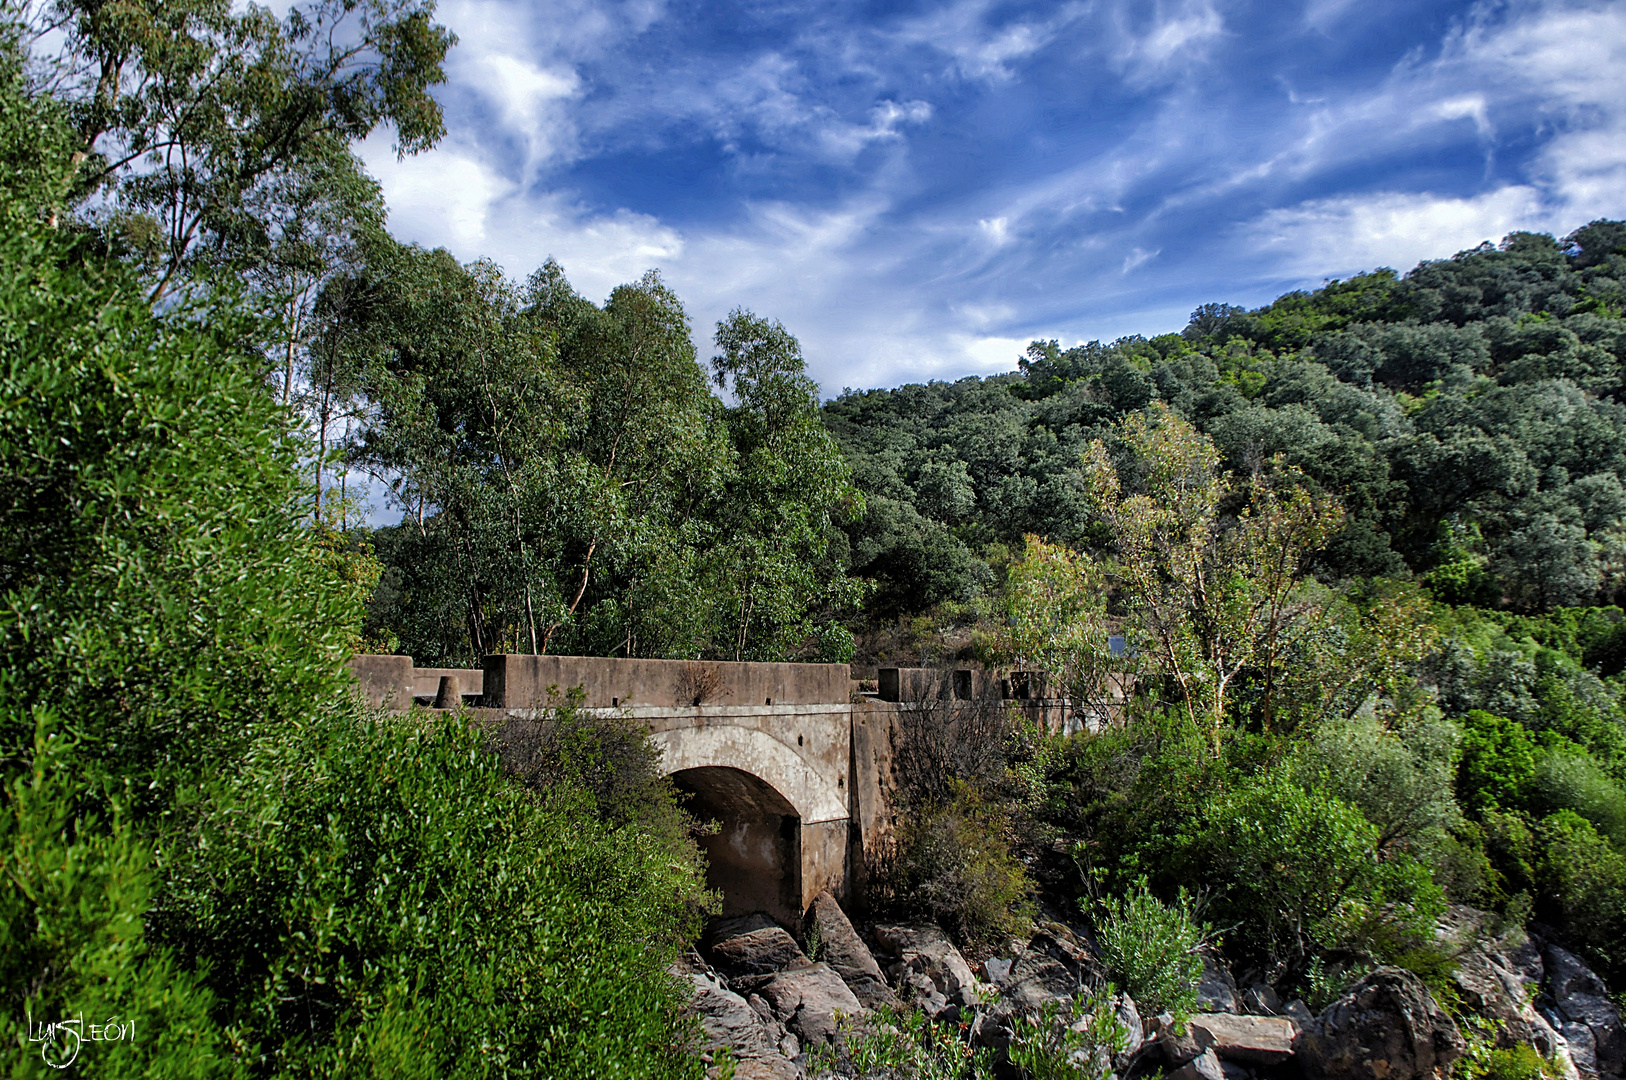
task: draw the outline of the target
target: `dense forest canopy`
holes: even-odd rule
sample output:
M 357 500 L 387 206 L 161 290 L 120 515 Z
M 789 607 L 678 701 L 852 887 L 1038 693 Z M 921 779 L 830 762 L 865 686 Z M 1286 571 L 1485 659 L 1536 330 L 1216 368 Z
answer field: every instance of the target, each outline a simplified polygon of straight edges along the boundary
M 1626 224 L 1598 220 L 1561 240 L 1528 232 L 1419 266 L 1403 277 L 1385 269 L 1284 296 L 1260 309 L 1204 304 L 1181 332 L 1063 348 L 1055 341 L 1034 343 L 1013 374 L 841 394 L 823 409 L 867 498 L 867 514 L 847 530 L 853 572 L 879 581 L 878 612 L 919 612 L 944 601 L 967 603 L 993 585 L 995 567 L 1026 532 L 1088 546 L 1095 524 L 1079 473 L 1082 448 L 1131 413 L 1163 401 L 1214 439 L 1230 469 L 1279 454 L 1344 505 L 1349 517 L 1316 560 L 1321 577 L 1417 576 L 1441 599 L 1524 611 L 1615 600 L 1621 588 L 1626 452 L 1622 362 L 1626 355 Z

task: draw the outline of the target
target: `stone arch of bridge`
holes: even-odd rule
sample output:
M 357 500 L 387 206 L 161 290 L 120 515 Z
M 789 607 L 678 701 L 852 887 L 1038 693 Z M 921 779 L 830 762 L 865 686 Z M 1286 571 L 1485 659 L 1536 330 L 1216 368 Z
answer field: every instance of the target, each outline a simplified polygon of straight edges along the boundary
M 841 785 L 831 781 L 782 742 L 759 730 L 721 726 L 665 732 L 654 736 L 663 753 L 663 767 L 687 798 L 688 809 L 699 819 L 716 822 L 717 830 L 699 839 L 708 859 L 708 885 L 721 894 L 724 916 L 763 911 L 786 925 L 797 925 L 803 911 L 805 825 L 846 820 L 847 812 Z
M 662 754 L 663 770 L 669 774 L 705 767 L 727 767 L 751 774 L 786 800 L 804 824 L 848 818 L 848 810 L 841 778 L 824 776 L 790 746 L 766 732 L 750 727 L 721 724 L 703 727 L 674 729 L 652 735 Z

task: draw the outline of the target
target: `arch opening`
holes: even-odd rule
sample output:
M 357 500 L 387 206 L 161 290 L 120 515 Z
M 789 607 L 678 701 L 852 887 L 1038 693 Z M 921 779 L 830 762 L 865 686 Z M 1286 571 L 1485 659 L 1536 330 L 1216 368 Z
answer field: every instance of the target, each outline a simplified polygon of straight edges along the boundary
M 698 820 L 717 822 L 717 832 L 698 838 L 708 860 L 707 884 L 721 894 L 724 917 L 761 911 L 788 925 L 795 925 L 801 915 L 801 820 L 794 807 L 779 791 L 752 773 L 726 766 L 704 766 L 671 773 L 675 787 L 689 796 L 685 805 Z

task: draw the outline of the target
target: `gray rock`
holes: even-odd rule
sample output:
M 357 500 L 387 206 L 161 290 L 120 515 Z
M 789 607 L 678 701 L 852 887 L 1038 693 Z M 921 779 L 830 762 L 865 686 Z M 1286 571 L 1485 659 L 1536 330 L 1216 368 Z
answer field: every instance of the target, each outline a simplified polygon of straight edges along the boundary
M 1212 1051 L 1205 1051 L 1168 1074 L 1165 1080 L 1226 1080 L 1226 1075 L 1220 1061 Z
M 1292 1021 L 1285 1018 L 1218 1013 L 1194 1015 L 1187 1024 L 1194 1031 L 1207 1031 L 1212 1049 L 1223 1061 L 1234 1061 L 1253 1066 L 1268 1066 L 1284 1062 L 1293 1055 L 1293 1042 L 1297 1031 Z
M 1154 1034 L 1165 1062 L 1171 1066 L 1183 1066 L 1209 1051 L 1214 1044 L 1213 1034 L 1208 1029 L 1199 1029 L 1189 1024 L 1176 1026 L 1169 1014 L 1159 1014 L 1154 1025 Z
M 1604 984 L 1579 958 L 1554 944 L 1546 943 L 1542 950 L 1545 972 L 1544 990 L 1563 1023 L 1559 1030 L 1569 1044 L 1575 1064 L 1584 1071 L 1589 1068 L 1602 1076 L 1618 1076 L 1626 1072 L 1626 1027 Z M 1589 1055 L 1586 1044 L 1591 1043 Z
M 735 1076 L 742 1078 L 749 1076 L 765 1080 L 795 1080 L 801 1074 L 779 1049 L 782 1030 L 775 1023 L 771 1028 L 745 999 L 729 990 L 712 974 L 700 970 L 675 972 L 690 982 L 692 1006 L 698 1017 L 703 1035 L 703 1051 L 712 1052 L 727 1048 L 739 1065 Z
M 1069 998 L 1080 989 L 1080 982 L 1077 974 L 1059 961 L 1043 953 L 1024 951 L 1013 962 L 1008 978 L 1001 988 L 1000 1010 L 1006 1012 L 1025 1012 L 1038 1009 L 1043 1003 L 1060 998 Z
M 816 1042 L 834 1044 L 839 1017 L 858 1017 L 863 1011 L 861 1005 L 846 984 L 834 970 L 824 963 L 811 963 L 804 966 L 777 972 L 759 990 L 776 1019 L 799 1038 L 802 1045 Z
M 1221 1058 L 1221 1066 L 1226 1080 L 1253 1080 L 1254 1072 L 1249 1068 L 1241 1063 Z
M 905 970 L 898 984 L 898 996 L 933 1019 L 951 1018 L 958 1015 L 959 1007 L 950 1003 L 931 979 L 921 972 Z
M 1235 1013 L 1239 1012 L 1237 987 L 1233 977 L 1224 964 L 1204 954 L 1203 959 L 1203 973 L 1197 989 L 1198 1007 L 1203 1013 Z
M 1013 958 L 1008 976 L 999 981 L 1002 997 L 997 1007 L 1006 1012 L 1035 1010 L 1045 1002 L 1059 998 L 1070 998 L 1099 980 L 1093 956 L 1086 943 L 1062 924 L 1047 923 L 1034 933 L 1027 945 L 1019 948 Z
M 1244 1012 L 1255 1015 L 1272 1016 L 1280 1015 L 1282 1008 L 1281 999 L 1274 989 L 1265 983 L 1256 983 L 1244 991 L 1241 996 L 1241 1004 Z
M 763 975 L 808 962 L 790 933 L 763 914 L 755 914 L 720 921 L 713 925 L 706 937 L 705 950 L 712 964 L 731 981 L 742 976 Z
M 1456 1060 L 1464 1054 L 1465 1042 L 1453 1019 L 1443 1011 L 1415 974 L 1386 966 L 1366 976 L 1300 1032 L 1293 1044 L 1297 1060 L 1306 1075 L 1325 1080 L 1417 1080 L 1447 1076 Z
M 1296 1027 L 1303 1028 L 1315 1019 L 1305 1002 L 1299 999 L 1294 999 L 1284 1006 L 1282 1012 L 1284 1017 L 1292 1021 Z
M 828 963 L 847 984 L 861 1004 L 868 1008 L 898 1005 L 897 998 L 887 984 L 879 966 L 830 892 L 824 890 L 815 899 L 809 911 L 808 924 L 810 936 L 816 932 L 819 942 L 818 960 Z
M 1587 1025 L 1568 1021 L 1559 1017 L 1558 1030 L 1564 1040 L 1572 1061 L 1583 1076 L 1596 1076 L 1598 1072 L 1595 1036 Z
M 1123 1028 L 1126 1037 L 1124 1049 L 1114 1055 L 1112 1063 L 1115 1072 L 1120 1076 L 1127 1074 L 1145 1046 L 1144 1024 L 1135 1001 L 1127 993 L 1114 996 L 1112 1000 L 1115 1016 Z M 1073 1025 L 1075 1030 L 1082 1030 L 1088 1023 L 1087 1017 L 1080 1017 Z
M 974 1007 L 980 1003 L 976 981 L 968 963 L 942 930 L 935 926 L 877 926 L 874 932 L 878 944 L 894 960 L 888 971 L 896 984 L 907 970 L 925 974 L 950 1003 L 962 1007 Z
M 1014 961 L 1010 959 L 990 958 L 984 962 L 984 970 L 988 981 L 996 985 L 1002 985 L 1009 980 Z

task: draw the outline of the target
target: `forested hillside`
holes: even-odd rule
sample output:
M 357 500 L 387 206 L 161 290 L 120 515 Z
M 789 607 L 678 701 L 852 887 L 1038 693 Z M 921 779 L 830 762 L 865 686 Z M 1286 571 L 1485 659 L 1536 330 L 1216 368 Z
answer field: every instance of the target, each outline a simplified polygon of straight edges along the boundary
M 1205 304 L 1179 332 L 1064 348 L 1036 341 L 1011 375 L 843 394 L 823 409 L 867 498 L 867 515 L 848 529 L 853 572 L 880 581 L 875 611 L 920 612 L 945 601 L 963 604 L 992 588 L 997 567 L 1029 531 L 1065 543 L 1091 543 L 1091 506 L 1079 479 L 1079 452 L 1128 414 L 1163 401 L 1212 437 L 1232 470 L 1278 454 L 1345 505 L 1349 517 L 1315 562 L 1320 577 L 1416 576 L 1440 599 L 1532 613 L 1559 605 L 1614 602 L 1622 586 L 1626 437 L 1622 359 L 1626 357 L 1626 224 L 1600 220 L 1562 240 L 1526 233 L 1421 265 L 1403 277 L 1387 269 L 1285 296 L 1260 310 Z

